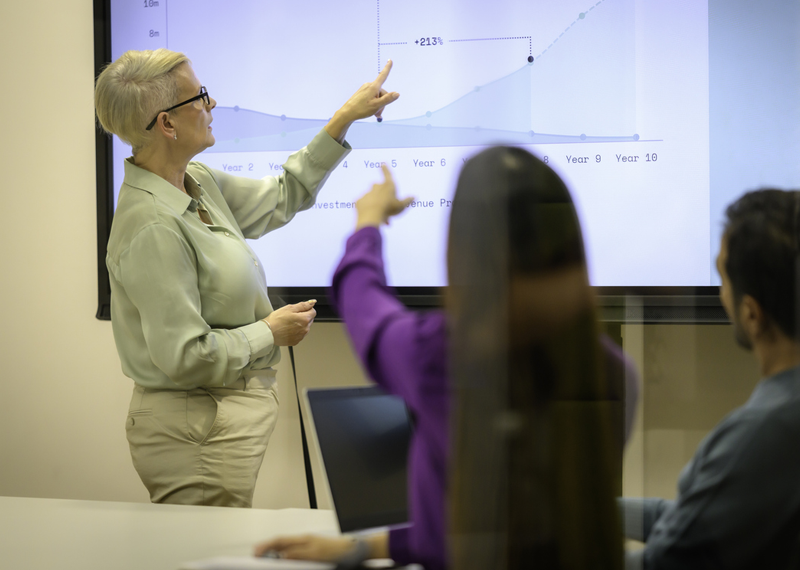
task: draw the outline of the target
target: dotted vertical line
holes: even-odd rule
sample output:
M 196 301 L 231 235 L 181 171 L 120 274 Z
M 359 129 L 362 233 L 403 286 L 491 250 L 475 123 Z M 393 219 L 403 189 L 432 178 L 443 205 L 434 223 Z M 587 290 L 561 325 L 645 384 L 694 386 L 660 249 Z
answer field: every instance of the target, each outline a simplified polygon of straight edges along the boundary
M 165 26 L 166 46 L 165 46 L 168 50 L 169 46 L 169 34 L 168 11 L 168 0 L 164 0 L 165 6 L 164 5 L 165 13 Z
M 378 57 L 378 72 L 380 73 L 381 68 L 380 39 L 380 0 L 377 0 L 377 27 Z

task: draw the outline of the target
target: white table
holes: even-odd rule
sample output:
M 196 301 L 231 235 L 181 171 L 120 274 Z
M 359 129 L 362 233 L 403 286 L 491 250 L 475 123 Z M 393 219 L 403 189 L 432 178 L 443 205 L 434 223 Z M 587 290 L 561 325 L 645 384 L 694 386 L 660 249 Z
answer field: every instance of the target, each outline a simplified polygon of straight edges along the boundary
M 0 567 L 4 570 L 176 570 L 183 562 L 221 556 L 250 556 L 255 543 L 274 536 L 306 533 L 338 535 L 338 527 L 334 513 L 328 510 L 297 509 L 267 510 L 48 499 L 0 497 Z

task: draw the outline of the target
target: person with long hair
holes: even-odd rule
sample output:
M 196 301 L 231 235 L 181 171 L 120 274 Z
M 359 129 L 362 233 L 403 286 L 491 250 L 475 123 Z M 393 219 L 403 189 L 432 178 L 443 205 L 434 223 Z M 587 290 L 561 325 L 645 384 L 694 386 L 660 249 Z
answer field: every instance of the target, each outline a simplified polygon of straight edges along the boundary
M 578 217 L 566 186 L 548 166 L 519 148 L 495 148 L 477 156 L 464 168 L 453 204 L 448 241 L 448 289 L 447 306 L 451 377 L 454 394 L 449 532 L 454 569 L 513 568 L 578 569 L 620 568 L 622 558 L 622 543 L 615 502 L 621 470 L 623 435 L 623 382 L 618 356 L 599 334 Z
M 621 568 L 622 536 L 614 499 L 619 490 L 622 448 L 631 428 L 637 389 L 636 374 L 619 349 L 599 333 L 578 218 L 567 187 L 546 164 L 520 148 L 496 147 L 481 152 L 464 164 L 453 201 L 448 242 L 448 285 L 445 311 L 412 312 L 403 306 L 387 287 L 383 264 L 380 226 L 402 211 L 412 199 L 398 200 L 389 171 L 384 167 L 385 179 L 357 202 L 358 222 L 333 279 L 331 298 L 343 318 L 354 347 L 371 377 L 388 391 L 402 397 L 415 417 L 416 427 L 409 453 L 410 526 L 358 540 L 309 536 L 280 538 L 257 545 L 256 554 L 276 551 L 285 557 L 324 560 L 349 560 L 355 557 L 389 557 L 398 563 L 420 563 L 429 570 L 448 568 L 546 568 L 550 569 Z

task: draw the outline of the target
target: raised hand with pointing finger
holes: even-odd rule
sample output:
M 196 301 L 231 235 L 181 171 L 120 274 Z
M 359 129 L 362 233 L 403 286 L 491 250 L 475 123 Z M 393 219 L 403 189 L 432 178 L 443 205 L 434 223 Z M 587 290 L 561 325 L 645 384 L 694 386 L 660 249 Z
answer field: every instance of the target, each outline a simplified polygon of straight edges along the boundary
M 330 136 L 342 143 L 349 127 L 354 121 L 372 116 L 380 118 L 385 107 L 399 98 L 399 93 L 386 91 L 383 86 L 392 67 L 392 61 L 389 60 L 373 82 L 364 83 L 334 115 L 328 124 L 324 127 Z
M 397 199 L 396 188 L 389 169 L 386 165 L 381 165 L 385 178 L 384 182 L 373 185 L 371 190 L 364 195 L 356 202 L 357 216 L 357 229 L 368 226 L 379 226 L 388 223 L 389 218 L 402 212 L 413 200 L 413 196 L 402 199 Z

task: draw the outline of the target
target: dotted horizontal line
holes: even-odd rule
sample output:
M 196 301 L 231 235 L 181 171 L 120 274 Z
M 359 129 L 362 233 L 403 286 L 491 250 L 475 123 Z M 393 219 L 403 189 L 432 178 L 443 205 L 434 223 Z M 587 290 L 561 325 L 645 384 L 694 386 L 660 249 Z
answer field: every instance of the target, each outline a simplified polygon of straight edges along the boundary
M 378 44 L 382 46 L 399 45 L 407 45 L 408 42 L 394 42 L 392 43 L 380 43 Z
M 532 36 L 520 36 L 518 37 L 513 37 L 491 38 L 462 39 L 448 40 L 448 42 L 463 42 L 482 41 L 486 41 L 509 40 L 526 39 L 530 40 Z

